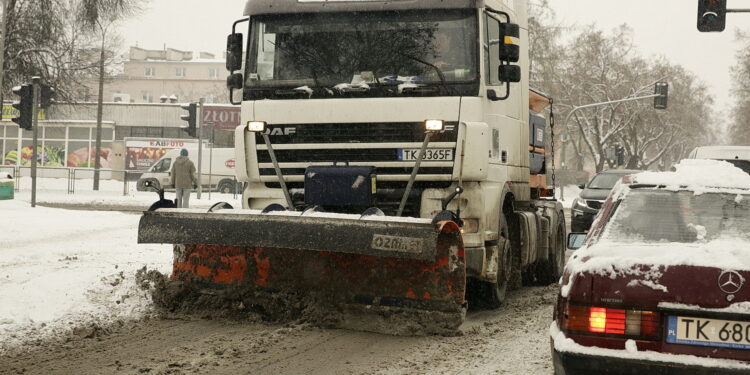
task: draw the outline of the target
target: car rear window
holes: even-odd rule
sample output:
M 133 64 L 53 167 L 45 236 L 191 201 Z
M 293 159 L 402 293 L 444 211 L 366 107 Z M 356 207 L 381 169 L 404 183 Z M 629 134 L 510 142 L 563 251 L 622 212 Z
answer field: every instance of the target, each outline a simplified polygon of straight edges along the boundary
M 612 218 L 603 236 L 608 239 L 620 242 L 695 242 L 708 241 L 720 238 L 748 238 L 750 234 L 750 195 L 744 194 L 708 193 L 699 194 L 689 191 L 673 191 L 653 189 L 634 189 L 623 199 Z
M 587 188 L 596 189 L 612 189 L 615 185 L 623 176 L 619 174 L 612 174 L 606 173 L 608 174 L 599 174 L 594 177 L 589 184 Z

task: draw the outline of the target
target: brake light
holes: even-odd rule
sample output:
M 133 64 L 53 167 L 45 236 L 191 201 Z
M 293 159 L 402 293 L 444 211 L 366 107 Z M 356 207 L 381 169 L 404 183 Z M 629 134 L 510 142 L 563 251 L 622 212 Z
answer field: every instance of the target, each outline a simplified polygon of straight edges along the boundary
M 563 328 L 569 331 L 575 331 L 592 333 L 596 334 L 617 335 L 636 337 L 658 337 L 660 316 L 658 312 L 635 310 L 616 309 L 610 308 L 573 305 L 567 305 L 566 310 Z

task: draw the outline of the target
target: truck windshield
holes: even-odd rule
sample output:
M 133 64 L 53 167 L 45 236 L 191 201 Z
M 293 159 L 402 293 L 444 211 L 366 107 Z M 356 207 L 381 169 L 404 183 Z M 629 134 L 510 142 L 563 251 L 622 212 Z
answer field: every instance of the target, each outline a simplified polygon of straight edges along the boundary
M 251 25 L 245 93 L 245 100 L 264 99 L 312 98 L 364 96 L 429 95 L 454 96 L 478 94 L 477 20 L 474 11 L 458 10 L 429 11 L 297 14 L 254 17 Z
M 740 194 L 708 193 L 700 194 L 690 191 L 677 192 L 665 190 L 643 189 L 634 189 L 622 200 L 603 237 L 618 242 L 681 242 L 685 243 L 707 241 L 722 238 L 737 238 L 750 239 L 750 195 Z

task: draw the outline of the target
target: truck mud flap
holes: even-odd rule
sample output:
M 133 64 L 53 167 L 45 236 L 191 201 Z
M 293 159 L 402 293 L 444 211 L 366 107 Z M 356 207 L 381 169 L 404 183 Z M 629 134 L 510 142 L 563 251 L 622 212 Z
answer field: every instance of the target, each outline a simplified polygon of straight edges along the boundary
M 238 211 L 214 213 L 161 210 L 144 213 L 139 226 L 139 243 L 176 243 L 172 279 L 201 288 L 232 290 L 232 295 L 273 315 L 281 299 L 297 301 L 283 305 L 287 308 L 300 305 L 326 311 L 327 320 L 335 320 L 334 326 L 393 334 L 447 334 L 457 331 L 465 315 L 466 270 L 463 243 L 459 227 L 453 222 L 432 223 L 427 220 L 374 217 L 367 218 L 351 215 L 280 213 L 266 214 L 250 211 Z

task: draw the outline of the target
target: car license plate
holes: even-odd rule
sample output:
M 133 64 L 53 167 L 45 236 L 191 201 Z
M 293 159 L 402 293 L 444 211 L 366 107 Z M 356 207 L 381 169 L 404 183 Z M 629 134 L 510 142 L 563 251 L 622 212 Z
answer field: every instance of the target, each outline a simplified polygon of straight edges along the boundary
M 750 349 L 750 322 L 732 321 L 692 317 L 668 316 L 667 343 L 738 349 Z
M 425 154 L 424 161 L 453 161 L 454 158 L 453 153 L 453 149 L 427 149 Z M 421 149 L 398 149 L 398 159 L 402 161 L 415 161 L 418 159 Z

